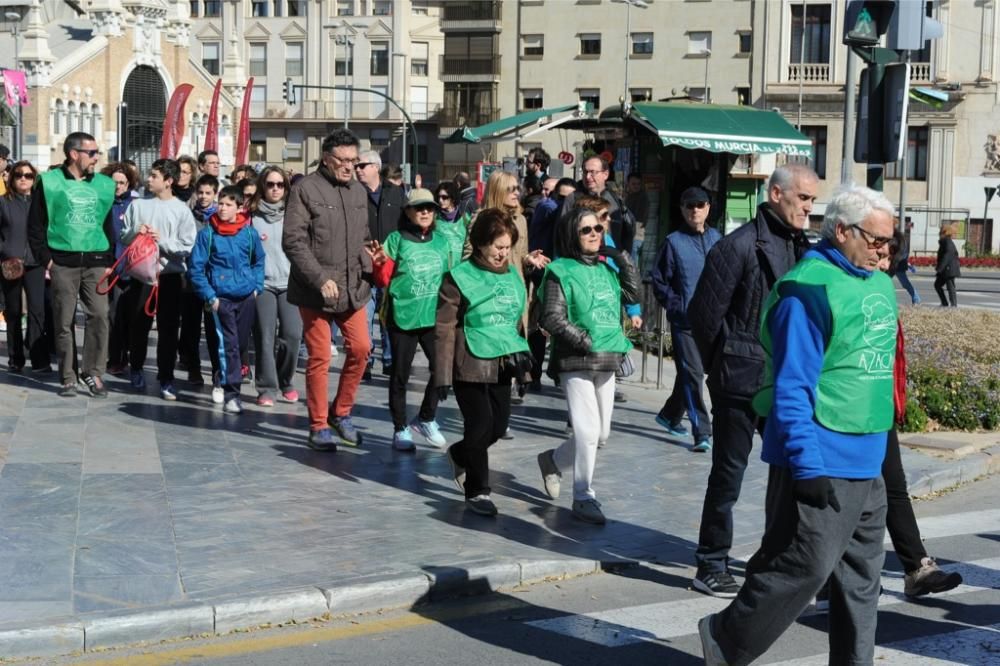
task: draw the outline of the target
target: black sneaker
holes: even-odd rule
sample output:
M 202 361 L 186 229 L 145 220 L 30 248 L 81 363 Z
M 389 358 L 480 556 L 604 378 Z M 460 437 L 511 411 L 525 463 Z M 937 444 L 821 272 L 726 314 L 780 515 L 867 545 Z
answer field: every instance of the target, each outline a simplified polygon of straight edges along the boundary
M 73 383 L 62 384 L 57 394 L 61 397 L 74 397 L 77 395 L 77 391 L 76 382 L 71 382 Z
M 383 363 L 382 368 L 382 375 L 387 377 L 391 377 L 392 373 L 392 363 Z
M 495 516 L 498 512 L 496 507 L 489 495 L 482 494 L 475 497 L 466 499 L 466 505 L 469 510 L 480 515 L 487 516 Z
M 625 395 L 622 391 L 615 391 L 614 396 L 614 402 L 619 403 L 624 403 L 628 401 Z
M 725 598 L 733 598 L 737 596 L 740 586 L 728 572 L 713 572 L 699 571 L 693 580 L 693 588 L 697 590 L 716 597 Z
M 97 398 L 103 399 L 108 397 L 108 392 L 103 383 L 96 377 L 88 375 L 82 375 L 81 380 L 86 386 L 91 396 Z

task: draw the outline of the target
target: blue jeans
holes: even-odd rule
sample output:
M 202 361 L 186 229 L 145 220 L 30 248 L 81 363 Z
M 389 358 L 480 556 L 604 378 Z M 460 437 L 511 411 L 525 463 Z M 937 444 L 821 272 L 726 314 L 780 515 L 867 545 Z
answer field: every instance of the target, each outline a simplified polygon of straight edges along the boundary
M 378 312 L 381 307 L 383 298 L 386 290 L 378 288 L 373 288 L 371 298 L 366 306 L 368 321 L 369 334 L 373 350 L 375 346 L 374 333 L 374 323 Z M 386 328 L 380 320 L 379 326 L 381 339 L 382 359 L 383 365 L 392 365 L 392 356 L 390 340 Z M 370 356 L 368 362 L 371 367 L 374 363 L 374 356 Z

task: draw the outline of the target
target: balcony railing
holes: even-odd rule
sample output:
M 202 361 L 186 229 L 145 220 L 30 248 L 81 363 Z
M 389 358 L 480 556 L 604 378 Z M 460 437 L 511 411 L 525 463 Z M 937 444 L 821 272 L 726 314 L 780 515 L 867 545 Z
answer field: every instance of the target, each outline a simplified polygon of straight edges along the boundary
M 455 127 L 463 125 L 475 127 L 495 121 L 499 118 L 499 109 L 475 109 L 463 110 L 444 107 L 439 116 L 440 125 L 447 127 Z
M 816 83 L 827 83 L 831 81 L 831 66 L 827 63 L 790 63 L 788 66 L 788 80 L 791 82 Z
M 931 64 L 929 63 L 916 62 L 911 64 L 910 78 L 911 82 L 931 82 Z
M 251 119 L 283 119 L 316 120 L 343 119 L 346 104 L 342 101 L 324 100 L 305 100 L 296 105 L 290 106 L 282 102 L 272 102 L 251 104 Z M 351 120 L 398 120 L 402 118 L 400 113 L 384 101 L 376 100 L 366 102 L 356 99 L 351 106 Z M 442 113 L 442 105 L 438 103 L 410 103 L 408 111 L 413 121 L 438 121 Z
M 477 75 L 498 76 L 500 72 L 501 56 L 497 55 L 487 57 L 471 58 L 464 56 L 458 56 L 443 54 L 440 57 L 440 74 L 445 76 L 452 75 Z
M 501 3 L 497 1 L 470 1 L 468 2 L 449 2 L 443 3 L 441 19 L 445 21 L 500 21 L 502 13 Z

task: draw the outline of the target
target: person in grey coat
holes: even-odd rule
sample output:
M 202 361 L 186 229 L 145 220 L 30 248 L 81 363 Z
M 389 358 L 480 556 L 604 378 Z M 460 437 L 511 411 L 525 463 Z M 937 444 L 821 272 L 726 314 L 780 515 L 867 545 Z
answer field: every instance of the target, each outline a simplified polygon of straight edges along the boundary
M 278 166 L 268 166 L 258 176 L 256 193 L 250 203 L 251 222 L 260 236 L 265 255 L 264 291 L 257 296 L 254 330 L 256 372 L 257 406 L 270 407 L 274 405 L 276 391 L 283 402 L 297 403 L 299 395 L 293 384 L 302 332 L 302 321 L 298 308 L 288 302 L 287 297 L 290 263 L 281 247 L 285 212 L 285 204 L 290 186 L 287 176 Z

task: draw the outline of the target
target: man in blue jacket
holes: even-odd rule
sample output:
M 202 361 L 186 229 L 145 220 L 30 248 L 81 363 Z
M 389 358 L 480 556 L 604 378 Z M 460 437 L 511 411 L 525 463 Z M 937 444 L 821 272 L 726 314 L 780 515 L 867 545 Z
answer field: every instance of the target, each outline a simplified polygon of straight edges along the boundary
M 694 439 L 693 452 L 711 451 L 711 423 L 704 403 L 702 387 L 704 373 L 701 359 L 687 316 L 687 309 L 705 265 L 705 259 L 710 249 L 721 239 L 721 235 L 715 228 L 705 226 L 710 212 L 710 198 L 703 188 L 690 187 L 681 194 L 681 211 L 685 224 L 678 230 L 668 235 L 660 251 L 651 275 L 655 296 L 666 311 L 670 327 L 676 374 L 673 390 L 654 420 L 675 437 L 685 437 L 690 434 L 681 423 L 684 412 L 688 413 Z
M 891 279 L 877 269 L 880 261 L 888 256 L 893 233 L 893 206 L 882 193 L 851 185 L 835 195 L 825 211 L 822 242 L 775 284 L 763 308 L 760 339 L 766 353 L 765 380 L 752 402 L 756 413 L 766 417 L 761 458 L 770 466 L 766 503 L 766 526 L 760 547 L 747 564 L 747 580 L 732 603 L 721 613 L 701 618 L 699 631 L 707 664 L 748 664 L 762 655 L 807 607 L 824 582 L 830 580 L 829 660 L 830 664 L 872 664 L 887 504 L 881 468 L 894 415 L 893 374 L 897 332 L 897 304 Z

